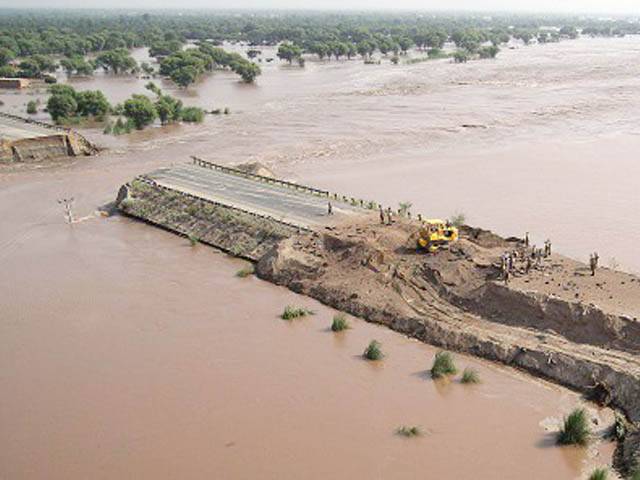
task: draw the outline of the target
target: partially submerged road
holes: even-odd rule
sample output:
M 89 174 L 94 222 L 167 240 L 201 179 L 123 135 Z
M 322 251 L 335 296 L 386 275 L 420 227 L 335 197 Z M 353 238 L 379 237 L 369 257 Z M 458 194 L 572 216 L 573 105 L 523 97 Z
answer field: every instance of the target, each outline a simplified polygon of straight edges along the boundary
M 7 142 L 31 138 L 45 137 L 60 133 L 59 131 L 50 129 L 40 125 L 23 121 L 6 116 L 0 115 L 0 140 Z
M 356 215 L 361 215 L 366 211 L 361 208 L 342 201 L 331 200 L 325 196 L 313 194 L 280 184 L 263 182 L 235 174 L 196 165 L 185 164 L 175 167 L 159 169 L 144 176 L 162 186 L 259 215 L 271 217 L 279 221 L 310 229 L 340 222 Z M 328 216 L 328 204 L 330 200 L 332 204 L 333 216 Z

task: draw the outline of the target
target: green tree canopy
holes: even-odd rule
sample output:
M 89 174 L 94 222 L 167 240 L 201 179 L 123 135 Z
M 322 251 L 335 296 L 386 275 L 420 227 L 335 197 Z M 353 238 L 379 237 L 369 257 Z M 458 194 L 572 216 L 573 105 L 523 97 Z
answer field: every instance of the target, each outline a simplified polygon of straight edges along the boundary
M 107 72 L 111 71 L 116 74 L 129 72 L 132 73 L 137 69 L 137 63 L 130 55 L 126 48 L 118 48 L 116 49 L 104 52 L 97 56 L 96 61 L 96 65 L 103 68 Z
M 157 116 L 157 111 L 152 101 L 146 95 L 134 95 L 124 103 L 124 115 L 131 120 L 137 129 L 142 129 L 153 122 Z
M 53 95 L 48 99 L 47 106 L 47 110 L 53 120 L 57 122 L 63 119 L 73 117 L 77 109 L 77 103 L 73 96 L 63 94 L 59 94 L 57 95 Z
M 297 45 L 293 44 L 289 42 L 285 42 L 280 44 L 278 48 L 277 55 L 281 60 L 286 60 L 291 64 L 293 60 L 300 58 L 302 54 L 302 48 Z

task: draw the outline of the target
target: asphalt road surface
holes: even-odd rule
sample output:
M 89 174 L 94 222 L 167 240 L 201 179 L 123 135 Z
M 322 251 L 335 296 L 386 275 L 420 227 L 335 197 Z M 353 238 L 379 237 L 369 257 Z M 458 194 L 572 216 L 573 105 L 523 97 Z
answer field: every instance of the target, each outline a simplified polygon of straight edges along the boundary
M 0 116 L 0 138 L 4 141 L 14 141 L 22 139 L 54 135 L 59 133 L 61 133 L 55 130 L 48 129 L 44 127 L 29 123 Z
M 308 228 L 330 225 L 357 215 L 365 214 L 365 210 L 340 201 L 332 201 L 333 215 L 328 215 L 328 198 L 296 190 L 292 188 L 267 183 L 242 177 L 237 175 L 186 163 L 185 165 L 160 169 L 145 175 L 160 185 L 199 197 L 235 207 L 253 213 L 269 216 L 281 221 Z

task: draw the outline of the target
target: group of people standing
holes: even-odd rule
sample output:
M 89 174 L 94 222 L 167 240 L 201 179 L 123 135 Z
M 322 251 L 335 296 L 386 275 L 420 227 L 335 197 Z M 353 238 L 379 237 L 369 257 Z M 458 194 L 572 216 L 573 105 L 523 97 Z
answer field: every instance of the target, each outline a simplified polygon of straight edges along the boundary
M 516 273 L 516 262 L 520 261 L 524 263 L 523 267 L 519 270 L 524 272 L 522 273 L 528 274 L 532 267 L 540 268 L 542 264 L 542 259 L 550 256 L 552 252 L 552 244 L 549 239 L 545 240 L 543 248 L 537 248 L 536 244 L 530 247 L 529 234 L 530 233 L 526 232 L 523 242 L 524 248 L 515 249 L 509 252 L 505 252 L 501 257 L 501 267 L 502 277 L 505 283 L 508 283 L 512 274 Z

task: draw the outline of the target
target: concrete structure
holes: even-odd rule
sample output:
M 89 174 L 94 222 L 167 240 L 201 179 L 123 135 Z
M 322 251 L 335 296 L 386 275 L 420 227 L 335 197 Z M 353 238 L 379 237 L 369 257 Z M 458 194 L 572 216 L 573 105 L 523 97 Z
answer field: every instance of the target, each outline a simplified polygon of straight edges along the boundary
M 28 87 L 30 83 L 30 79 L 18 78 L 0 78 L 0 88 L 5 89 L 20 89 Z
M 0 113 L 0 163 L 31 162 L 36 162 L 48 159 L 62 157 L 71 157 L 83 155 L 90 155 L 96 153 L 97 149 L 83 137 L 74 131 L 3 113 Z
M 287 224 L 307 229 L 312 229 L 339 222 L 355 215 L 363 215 L 364 209 L 356 202 L 352 203 L 337 199 L 328 192 L 284 181 L 252 174 L 195 159 L 193 164 L 160 169 L 145 175 L 145 178 L 159 186 L 265 217 L 271 218 Z M 328 216 L 328 205 L 330 201 L 332 205 L 332 215 Z

